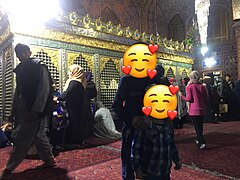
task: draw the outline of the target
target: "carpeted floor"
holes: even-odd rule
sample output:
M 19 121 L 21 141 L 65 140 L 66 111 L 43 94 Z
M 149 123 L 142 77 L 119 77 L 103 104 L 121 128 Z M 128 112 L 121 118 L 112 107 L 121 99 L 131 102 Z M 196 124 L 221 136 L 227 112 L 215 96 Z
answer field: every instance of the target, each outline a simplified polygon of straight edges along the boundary
M 207 169 L 211 171 L 215 171 L 233 177 L 240 178 L 240 155 L 239 157 L 240 150 L 240 124 L 239 120 L 234 122 L 223 122 L 216 124 L 207 123 L 203 125 L 205 130 L 204 132 L 207 146 L 207 148 L 201 151 L 195 143 L 194 145 L 195 132 L 192 125 L 185 125 L 184 129 L 176 130 L 175 133 L 175 140 L 177 144 L 183 163 L 190 165 L 196 166 L 203 169 Z
M 197 179 L 204 180 L 217 180 L 231 178 L 231 177 L 240 178 L 240 155 L 240 121 L 236 122 L 224 122 L 217 124 L 205 124 L 205 134 L 207 145 L 207 149 L 200 151 L 194 143 L 195 132 L 192 125 L 190 124 L 185 125 L 183 129 L 179 129 L 175 130 L 175 138 L 184 166 L 180 171 L 172 170 L 171 176 L 173 180 L 193 180 Z M 121 169 L 120 152 L 121 142 L 119 141 L 115 142 L 107 140 L 101 140 L 94 138 L 89 138 L 86 145 L 79 148 L 81 149 L 70 150 L 60 153 L 56 156 L 57 166 L 54 168 L 39 170 L 33 169 L 42 163 L 38 160 L 25 159 L 18 167 L 15 171 L 12 179 L 17 180 L 34 179 L 68 179 L 91 180 L 95 179 L 114 180 L 121 179 Z M 2 170 L 8 158 L 11 147 L 0 149 L 0 170 Z

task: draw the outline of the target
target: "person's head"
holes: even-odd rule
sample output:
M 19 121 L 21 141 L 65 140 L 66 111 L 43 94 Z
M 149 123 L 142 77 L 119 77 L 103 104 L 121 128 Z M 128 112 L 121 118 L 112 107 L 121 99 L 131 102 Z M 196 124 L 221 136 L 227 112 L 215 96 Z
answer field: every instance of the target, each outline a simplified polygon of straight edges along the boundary
M 92 73 L 90 71 L 86 71 L 85 73 L 84 71 L 85 78 L 86 76 L 86 81 L 89 82 L 92 80 Z
M 211 84 L 211 77 L 209 76 L 204 76 L 203 78 L 203 82 L 207 84 Z
M 231 78 L 230 74 L 226 74 L 225 77 L 226 82 L 229 82 Z
M 160 64 L 158 64 L 155 68 L 155 69 L 157 72 L 157 76 L 161 76 L 160 77 L 164 76 L 165 71 L 162 65 Z
M 101 101 L 97 101 L 95 105 L 96 106 L 96 110 L 100 109 L 101 108 L 106 108 Z
M 184 81 L 185 86 L 187 86 L 187 85 L 190 80 L 190 78 L 188 77 L 186 77 L 183 79 Z
M 31 55 L 31 52 L 29 46 L 28 46 L 24 44 L 18 43 L 15 47 L 15 52 L 18 59 L 22 62 L 23 62 L 29 59 Z
M 189 78 L 190 76 L 190 81 L 193 82 L 198 82 L 200 80 L 200 76 L 198 72 L 198 71 L 195 70 L 191 72 Z
M 80 66 L 76 64 L 74 64 L 70 66 L 69 67 L 68 75 L 70 79 L 73 78 L 78 78 L 76 79 L 83 78 L 85 79 L 84 73 L 84 69 Z

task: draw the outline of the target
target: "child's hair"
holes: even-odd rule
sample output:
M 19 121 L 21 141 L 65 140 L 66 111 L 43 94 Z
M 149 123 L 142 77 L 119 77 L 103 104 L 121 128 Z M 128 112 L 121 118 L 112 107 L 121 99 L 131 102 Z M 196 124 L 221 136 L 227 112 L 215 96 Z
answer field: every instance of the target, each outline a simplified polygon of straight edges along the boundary
M 149 45 L 147 43 L 143 42 L 135 42 L 137 43 L 133 43 L 132 45 L 139 44 Z
M 225 77 L 227 77 L 227 75 L 230 79 L 231 77 L 231 75 L 227 73 L 226 75 L 225 73 Z

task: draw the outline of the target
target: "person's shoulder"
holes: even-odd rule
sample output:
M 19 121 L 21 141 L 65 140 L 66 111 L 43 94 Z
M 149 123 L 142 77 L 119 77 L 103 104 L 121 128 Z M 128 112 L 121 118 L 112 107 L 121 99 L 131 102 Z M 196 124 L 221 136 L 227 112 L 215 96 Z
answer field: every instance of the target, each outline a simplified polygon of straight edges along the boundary
M 121 83 L 123 84 L 124 82 L 124 84 L 129 82 L 130 81 L 134 80 L 133 79 L 133 77 L 129 75 L 125 76 L 124 76 L 120 78 Z
M 30 62 L 34 64 L 40 64 L 42 61 L 40 59 L 33 57 L 29 59 L 29 63 Z
M 39 68 L 44 68 L 48 69 L 47 65 L 41 60 L 37 58 L 33 58 L 35 57 L 31 58 L 30 57 L 29 62 L 30 62 L 34 65 Z
M 125 80 L 132 79 L 132 76 L 128 75 L 124 76 L 123 77 L 122 75 L 121 80 Z
M 76 86 L 83 87 L 83 84 L 80 82 L 74 79 L 72 79 L 69 84 L 70 85 Z
M 187 86 L 187 88 L 189 88 L 195 86 L 195 84 L 193 83 L 189 83 Z

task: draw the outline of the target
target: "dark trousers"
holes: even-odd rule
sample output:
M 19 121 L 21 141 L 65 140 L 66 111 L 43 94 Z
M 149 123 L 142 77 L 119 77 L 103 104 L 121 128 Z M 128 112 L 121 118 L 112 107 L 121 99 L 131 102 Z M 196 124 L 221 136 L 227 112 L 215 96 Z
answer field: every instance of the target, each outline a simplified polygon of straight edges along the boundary
M 164 175 L 159 176 L 149 175 L 143 177 L 144 180 L 170 180 L 170 174 L 169 173 Z
M 122 146 L 121 151 L 122 169 L 122 180 L 133 180 L 135 179 L 134 174 L 134 172 L 131 160 L 131 148 L 134 135 L 134 130 L 126 128 L 124 128 L 122 132 Z
M 199 144 L 205 144 L 205 141 L 203 135 L 203 124 L 204 116 L 191 116 L 191 118 L 193 122 L 197 137 L 196 140 L 197 140 L 201 143 Z

